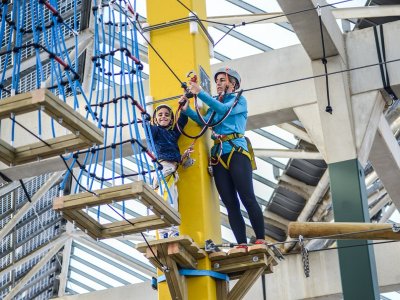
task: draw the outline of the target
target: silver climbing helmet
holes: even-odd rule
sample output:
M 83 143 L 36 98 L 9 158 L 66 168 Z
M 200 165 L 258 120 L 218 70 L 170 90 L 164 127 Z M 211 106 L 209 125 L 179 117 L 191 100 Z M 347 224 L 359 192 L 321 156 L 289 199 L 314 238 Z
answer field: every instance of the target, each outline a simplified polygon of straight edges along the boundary
M 240 87 L 241 82 L 241 78 L 238 72 L 235 70 L 228 67 L 221 67 L 215 72 L 214 77 L 214 81 L 216 81 L 217 76 L 222 73 L 227 74 L 232 77 L 236 79 L 235 91 L 236 90 Z

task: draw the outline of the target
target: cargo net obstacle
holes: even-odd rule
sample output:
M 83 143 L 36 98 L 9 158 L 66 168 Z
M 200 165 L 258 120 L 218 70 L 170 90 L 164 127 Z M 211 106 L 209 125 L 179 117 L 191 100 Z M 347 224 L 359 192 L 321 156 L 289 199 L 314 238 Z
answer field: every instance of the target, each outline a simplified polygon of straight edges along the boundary
M 124 1 L 94 1 L 91 8 L 94 35 L 93 39 L 79 40 L 89 32 L 81 33 L 81 0 L 64 1 L 28 0 L 24 1 L 4 1 L 0 2 L 1 12 L 0 35 L 1 46 L 0 118 L 1 124 L 0 151 L 0 161 L 8 166 L 28 165 L 49 159 L 61 159 L 66 171 L 60 186 L 60 197 L 54 201 L 54 209 L 62 213 L 64 217 L 96 239 L 107 238 L 181 224 L 179 213 L 167 203 L 173 203 L 173 197 L 161 172 L 162 167 L 157 158 L 149 126 L 150 117 L 146 110 L 142 79 L 143 65 L 139 58 L 138 34 L 136 30 L 135 7 Z M 86 60 L 91 59 L 91 68 L 87 68 L 84 83 L 82 66 L 86 55 Z M 63 14 L 67 9 L 67 5 L 72 5 L 74 14 Z M 156 192 L 152 187 L 153 180 L 159 182 Z M 13 181 L 3 174 L 2 180 Z M 82 83 L 88 88 L 83 90 Z

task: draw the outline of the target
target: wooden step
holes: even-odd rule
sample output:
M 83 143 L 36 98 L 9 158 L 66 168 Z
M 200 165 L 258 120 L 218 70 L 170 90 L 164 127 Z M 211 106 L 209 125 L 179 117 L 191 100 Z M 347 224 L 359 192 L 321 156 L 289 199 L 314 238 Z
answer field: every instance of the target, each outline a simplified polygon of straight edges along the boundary
M 0 120 L 7 119 L 12 115 L 15 116 L 40 110 L 45 114 L 53 118 L 61 126 L 69 130 L 70 134 L 65 135 L 50 139 L 44 140 L 48 145 L 40 141 L 30 144 L 14 148 L 3 140 L 0 139 L 0 161 L 8 165 L 17 165 L 35 161 L 91 147 L 103 143 L 103 132 L 91 122 L 83 117 L 80 113 L 74 110 L 47 89 L 39 89 L 5 98 L 0 101 Z M 59 123 L 60 119 L 63 122 Z
M 94 191 L 98 196 L 88 192 L 60 197 L 56 198 L 53 203 L 53 209 L 62 213 L 64 218 L 72 222 L 92 237 L 96 239 L 100 239 L 109 238 L 136 233 L 178 225 L 181 223 L 180 214 L 173 208 L 159 195 L 148 185 L 141 181 Z M 147 207 L 154 215 L 142 216 L 126 220 L 118 221 L 106 224 L 101 224 L 85 212 L 87 208 L 134 199 Z
M 212 270 L 218 272 L 226 274 L 232 279 L 238 279 L 248 270 L 253 269 L 264 268 L 264 273 L 272 273 L 272 267 L 278 263 L 274 256 L 272 251 L 267 246 L 262 244 L 263 245 L 257 245 L 249 246 L 247 250 L 242 248 L 236 249 L 234 248 L 227 252 L 217 252 L 208 254 L 212 264 Z

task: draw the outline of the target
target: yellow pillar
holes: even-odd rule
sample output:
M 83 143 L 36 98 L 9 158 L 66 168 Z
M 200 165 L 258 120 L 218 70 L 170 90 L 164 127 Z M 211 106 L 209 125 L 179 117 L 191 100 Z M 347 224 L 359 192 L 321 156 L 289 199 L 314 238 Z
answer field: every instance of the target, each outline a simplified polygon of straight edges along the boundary
M 195 152 L 191 155 L 196 161 L 193 166 L 185 170 L 179 169 L 180 179 L 178 183 L 179 197 L 179 210 L 181 214 L 182 223 L 180 227 L 180 233 L 192 237 L 199 245 L 203 246 L 206 239 L 212 239 L 216 242 L 221 242 L 219 204 L 217 195 L 213 185 L 212 180 L 207 171 L 208 151 L 208 135 L 196 141 Z M 210 70 L 209 43 L 207 37 L 202 33 L 200 27 L 198 34 L 190 34 L 189 23 L 185 23 L 161 29 L 152 30 L 150 34 L 150 42 L 156 50 L 163 58 L 182 81 L 186 81 L 185 75 L 193 69 L 199 75 L 199 65 L 212 77 Z M 150 94 L 155 100 L 181 94 L 182 90 L 178 81 L 172 74 L 153 50 L 149 46 L 150 84 Z M 147 20 L 150 26 L 165 23 L 169 21 L 188 17 L 190 12 L 175 0 L 149 0 L 147 4 Z M 187 277 L 188 300 L 202 299 L 216 300 L 216 285 L 215 280 L 209 277 Z M 198 15 L 201 20 L 206 18 L 205 0 L 182 0 L 183 3 Z M 171 299 L 166 282 L 159 284 L 159 300 Z M 185 130 L 192 135 L 199 133 L 200 127 L 190 120 Z M 182 136 L 179 142 L 181 152 L 187 148 L 193 140 Z M 211 262 L 206 258 L 199 261 L 198 269 L 211 269 Z M 176 109 L 177 99 L 166 103 Z

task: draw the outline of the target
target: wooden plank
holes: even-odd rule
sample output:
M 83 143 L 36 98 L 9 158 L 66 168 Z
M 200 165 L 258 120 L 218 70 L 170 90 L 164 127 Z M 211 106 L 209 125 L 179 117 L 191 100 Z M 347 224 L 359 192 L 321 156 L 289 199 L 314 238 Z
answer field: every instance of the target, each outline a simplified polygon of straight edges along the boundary
M 159 260 L 156 259 L 155 255 L 157 256 L 158 254 L 156 245 L 155 247 L 151 247 L 152 251 L 148 247 L 146 250 L 145 256 L 150 262 L 151 263 L 157 268 L 162 271 L 163 271 L 163 267 L 160 263 Z M 154 251 L 154 255 L 153 253 Z
M 95 206 L 109 204 L 115 201 L 122 201 L 140 197 L 137 201 L 142 202 L 143 198 L 149 190 L 144 188 L 148 186 L 142 182 L 135 182 L 127 184 L 94 191 L 96 195 L 88 192 L 60 197 L 56 198 L 53 203 L 53 209 L 65 213 Z M 109 224 L 102 225 L 98 224 L 98 227 L 101 228 L 101 234 L 96 236 L 96 238 L 107 238 L 135 233 L 144 231 L 148 229 L 156 229 L 168 227 L 181 221 L 174 215 L 169 215 L 169 211 L 163 213 L 164 218 L 160 218 L 154 211 L 154 203 L 164 203 L 163 198 L 157 194 L 153 194 L 151 202 L 153 205 L 151 209 L 156 215 L 144 216 L 128 220 L 117 221 Z M 201 249 L 196 249 L 196 256 L 202 257 Z M 80 223 L 85 224 L 85 218 L 82 218 Z M 185 244 L 189 245 L 194 241 L 190 240 Z M 168 208 L 161 205 L 158 207 Z M 172 219 L 174 223 L 170 223 Z M 134 192 L 139 192 L 139 194 Z
M 85 118 L 78 112 L 72 109 L 69 105 L 62 101 L 56 96 L 49 91 L 45 89 L 45 113 L 50 116 L 54 118 L 57 122 L 60 117 L 63 120 L 61 126 L 65 127 L 75 134 L 77 130 L 82 137 L 82 138 L 88 142 L 92 147 L 92 144 L 103 144 L 103 132 L 96 126 L 90 121 Z
M 94 195 L 91 193 L 87 192 L 71 195 L 56 198 L 53 203 L 53 209 L 60 210 L 83 209 L 87 207 L 91 207 L 105 204 L 109 204 L 114 201 L 118 202 L 119 201 L 128 200 L 135 197 L 137 195 L 132 194 L 130 190 L 131 183 L 123 185 L 107 188 L 93 191 L 99 196 Z
M 89 198 L 86 200 L 83 201 L 89 201 L 93 198 L 94 199 L 104 199 L 105 203 L 99 202 L 98 205 L 96 201 L 93 206 L 109 203 L 107 199 L 113 197 L 119 196 L 118 200 L 125 200 L 129 198 L 129 196 L 130 184 L 124 184 L 126 185 L 121 185 L 93 191 L 98 194 L 100 197 L 95 196 L 91 193 L 87 192 L 65 196 L 56 199 L 59 204 L 65 203 L 59 208 L 72 209 L 82 209 L 90 206 L 85 203 L 75 203 L 85 198 Z M 111 193 L 121 193 L 117 195 L 115 194 L 110 196 Z M 57 200 L 61 199 L 62 201 Z M 123 194 L 126 193 L 126 195 Z
M 243 256 L 247 254 L 247 248 L 233 248 L 228 251 L 227 256 L 231 258 L 234 257 Z
M 187 246 L 185 246 L 185 248 L 193 257 L 197 259 L 201 259 L 206 257 L 206 252 L 197 245 L 198 244 L 194 242 Z
M 12 146 L 0 139 L 0 161 L 8 165 L 12 164 L 15 158 L 15 152 L 14 154 L 15 148 L 12 147 Z
M 257 269 L 247 270 L 239 280 L 228 294 L 227 300 L 238 300 L 243 299 L 243 298 L 252 286 L 255 283 L 259 276 L 263 274 L 265 267 L 266 266 L 258 268 Z
M 39 89 L 41 90 L 36 90 L 28 92 L 5 98 L 0 101 L 0 119 L 4 119 L 10 117 L 11 113 L 16 114 L 14 115 L 22 114 L 34 111 L 40 108 L 45 102 L 45 94 L 44 89 Z
M 267 256 L 261 253 L 254 255 L 249 255 L 221 260 L 217 261 L 213 261 L 213 270 L 218 272 L 227 274 L 246 270 L 264 266 L 266 267 L 268 265 Z
M 193 241 L 189 236 L 185 235 L 183 235 L 176 237 L 172 237 L 164 239 L 155 240 L 151 241 L 148 242 L 150 246 L 153 246 L 161 244 L 166 244 L 173 243 L 177 242 L 184 246 L 189 245 L 193 243 Z M 140 252 L 145 253 L 148 246 L 147 243 L 141 243 L 136 245 L 136 249 Z
M 250 255 L 258 253 L 268 253 L 267 250 L 267 246 L 264 244 L 260 244 L 256 245 L 253 245 L 248 247 L 248 252 Z
M 81 211 L 70 211 L 66 213 L 63 213 L 63 217 L 73 223 L 79 228 L 89 235 L 91 237 L 95 239 L 99 238 L 101 235 L 101 225 L 98 223 L 92 218 L 86 214 Z
M 116 222 L 112 223 L 103 225 L 103 229 L 100 238 L 110 238 L 123 235 L 128 235 L 130 234 L 143 232 L 147 230 L 159 229 L 171 226 L 163 221 L 156 216 L 155 216 L 155 219 L 150 219 L 146 221 L 134 222 L 135 218 L 130 220 L 134 225 L 131 224 L 126 221 L 120 221 L 121 223 L 119 227 L 107 228 L 107 225 L 112 225 Z M 141 218 L 147 218 L 145 217 L 138 217 Z
M 167 218 L 170 223 L 174 225 L 180 225 L 180 213 L 173 208 L 159 195 L 149 186 L 146 184 L 137 184 L 132 186 L 132 192 L 139 195 L 143 198 L 140 201 L 147 204 L 147 206 L 152 208 L 153 213 L 162 217 Z M 162 199 L 162 201 L 159 200 Z
M 223 251 L 221 251 L 217 252 L 209 253 L 208 256 L 211 261 L 214 261 L 224 259 L 227 257 L 227 253 Z
M 229 284 L 227 281 L 223 280 L 217 280 L 216 282 L 217 300 L 227 300 L 227 297 L 229 289 Z
M 162 244 L 157 246 L 158 252 L 160 256 L 159 257 L 162 263 L 168 267 L 168 271 L 165 271 L 164 273 L 170 293 L 172 299 L 187 300 L 187 295 L 186 290 L 183 286 L 184 284 L 184 280 L 180 274 L 178 269 L 177 264 L 168 254 L 167 244 Z
M 165 223 L 169 224 L 180 225 L 180 215 L 176 211 L 172 211 L 170 206 L 166 204 L 163 198 L 141 181 L 131 183 L 119 186 L 98 190 L 95 191 L 98 196 L 96 196 L 88 192 L 56 198 L 52 207 L 57 210 L 78 209 L 111 203 L 113 201 L 122 201 L 140 197 L 138 201 L 148 206 L 152 212 L 160 217 L 163 216 Z
M 87 143 L 84 142 L 79 138 L 71 134 L 62 136 L 45 141 L 50 145 L 50 147 L 42 142 L 33 143 L 31 144 L 22 146 L 15 149 L 15 153 L 14 164 L 21 164 L 35 161 L 40 159 L 44 159 L 64 154 L 67 152 L 71 152 L 87 148 Z
M 180 244 L 177 242 L 173 243 L 169 243 L 167 246 L 167 250 L 168 254 L 173 260 L 177 262 L 177 264 L 183 268 L 196 269 L 197 267 L 197 262 L 195 258 Z
M 70 152 L 83 149 L 90 147 L 94 144 L 102 144 L 104 135 L 102 131 L 89 121 L 49 91 L 45 89 L 40 89 L 7 98 L 0 101 L 0 119 L 8 118 L 12 113 L 16 115 L 27 113 L 43 108 L 42 111 L 57 121 L 61 118 L 64 122 L 60 125 L 70 130 L 72 134 L 58 137 L 46 140 L 50 147 L 42 142 L 39 142 L 19 147 L 16 149 L 6 147 L 4 140 L 0 148 L 1 161 L 8 164 L 21 164 L 35 161 L 40 158 L 43 159 Z M 14 151 L 13 155 L 8 151 Z

